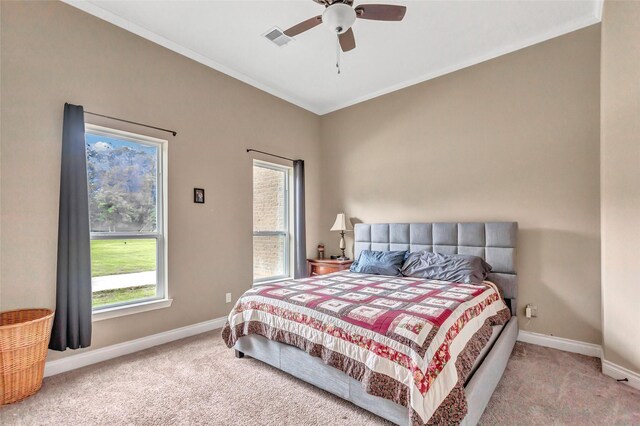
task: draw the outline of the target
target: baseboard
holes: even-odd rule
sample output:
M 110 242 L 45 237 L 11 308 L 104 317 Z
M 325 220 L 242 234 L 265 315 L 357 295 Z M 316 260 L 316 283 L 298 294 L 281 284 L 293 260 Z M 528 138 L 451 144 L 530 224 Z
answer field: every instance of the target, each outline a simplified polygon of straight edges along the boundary
M 218 329 L 223 327 L 227 319 L 226 317 L 219 318 L 171 330 L 164 332 L 98 349 L 92 350 L 56 360 L 47 362 L 45 366 L 45 377 L 51 376 L 118 357 L 153 347 L 213 330 Z
M 46 362 L 44 377 L 51 376 L 108 360 L 125 355 L 220 328 L 224 327 L 227 317 L 222 317 L 211 320 L 175 329 L 134 340 L 94 350 L 81 353 L 57 360 Z M 602 358 L 602 349 L 600 345 L 520 330 L 517 341 L 595 357 Z M 634 372 L 602 359 L 602 373 L 616 379 L 626 378 L 629 382 L 622 382 L 634 388 L 640 389 L 640 374 Z
M 606 375 L 618 380 L 626 378 L 628 381 L 621 382 L 636 389 L 640 389 L 640 374 L 632 371 L 608 361 L 603 358 L 602 361 L 602 372 Z
M 531 332 L 520 330 L 517 340 L 523 342 L 552 348 L 569 352 L 577 353 L 589 356 L 600 358 L 602 365 L 602 373 L 617 380 L 626 379 L 628 380 L 621 383 L 640 390 L 640 374 L 615 364 L 604 359 L 602 347 L 599 345 L 552 336 Z
M 600 345 L 579 341 L 553 336 L 520 330 L 517 340 L 521 342 L 533 344 L 552 348 L 569 352 L 600 358 L 602 357 L 602 348 Z

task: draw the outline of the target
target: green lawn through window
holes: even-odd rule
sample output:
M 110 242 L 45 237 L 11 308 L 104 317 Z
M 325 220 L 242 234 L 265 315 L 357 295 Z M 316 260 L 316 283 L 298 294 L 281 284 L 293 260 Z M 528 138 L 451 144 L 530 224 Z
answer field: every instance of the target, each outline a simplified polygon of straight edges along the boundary
M 156 294 L 156 285 L 148 285 L 146 286 L 125 288 L 110 290 L 99 291 L 93 293 L 92 301 L 92 305 L 94 308 L 106 305 L 108 305 L 139 299 L 154 297 Z
M 121 239 L 115 240 L 91 240 L 92 277 L 150 271 L 156 270 L 156 239 L 135 239 L 131 240 Z

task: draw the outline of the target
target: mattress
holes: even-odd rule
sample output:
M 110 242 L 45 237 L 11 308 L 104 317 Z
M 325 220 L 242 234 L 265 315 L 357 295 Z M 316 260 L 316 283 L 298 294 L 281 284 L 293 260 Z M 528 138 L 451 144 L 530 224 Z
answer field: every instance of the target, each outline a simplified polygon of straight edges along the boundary
M 344 271 L 333 274 L 258 286 L 246 292 L 237 302 L 223 331 L 224 340 L 230 348 L 243 336 L 258 335 L 299 348 L 362 383 L 363 390 L 368 394 L 381 397 L 406 407 L 413 424 L 460 422 L 467 412 L 463 385 L 488 342 L 499 334 L 490 327 L 506 323 L 511 316 L 494 283 L 487 282 L 477 285 L 413 278 L 358 274 Z
M 482 348 L 480 352 L 472 366 L 465 380 L 465 385 L 469 382 L 478 368 L 482 363 L 489 352 L 505 326 L 505 324 L 498 325 L 491 326 L 491 335 L 488 341 Z

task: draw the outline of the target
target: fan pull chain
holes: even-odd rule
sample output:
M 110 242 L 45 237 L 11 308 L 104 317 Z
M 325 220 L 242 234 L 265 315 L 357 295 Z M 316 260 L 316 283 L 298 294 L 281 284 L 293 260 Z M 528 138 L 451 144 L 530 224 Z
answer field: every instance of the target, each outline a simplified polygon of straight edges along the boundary
M 341 71 L 340 68 L 340 52 L 341 50 L 340 45 L 339 38 L 337 35 L 336 40 L 336 44 L 337 48 L 336 53 L 337 58 L 336 59 L 336 64 L 337 72 L 339 75 Z

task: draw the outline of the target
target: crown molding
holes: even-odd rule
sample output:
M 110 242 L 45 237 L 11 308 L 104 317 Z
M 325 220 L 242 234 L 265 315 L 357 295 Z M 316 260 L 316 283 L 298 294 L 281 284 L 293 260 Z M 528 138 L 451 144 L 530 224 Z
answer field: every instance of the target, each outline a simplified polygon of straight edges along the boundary
M 423 75 L 388 87 L 372 93 L 338 105 L 320 110 L 319 115 L 323 115 L 367 101 L 420 83 L 476 65 L 499 57 L 549 40 L 592 25 L 599 23 L 601 19 L 594 16 L 582 19 L 573 21 L 555 29 L 519 43 L 515 43 L 457 63 L 451 66 L 440 69 Z
M 158 34 L 102 8 L 88 1 L 70 0 L 61 0 L 62 2 L 119 27 L 168 49 L 240 81 L 313 113 L 319 115 L 320 113 L 318 109 L 300 100 L 262 83 L 239 71 L 235 70 L 168 39 Z
M 349 101 L 325 107 L 314 106 L 268 85 L 264 84 L 241 72 L 226 66 L 214 60 L 166 38 L 158 34 L 87 1 L 71 0 L 61 0 L 65 3 L 173 51 L 263 91 L 320 116 L 400 90 L 416 84 L 442 76 L 498 57 L 566 34 L 600 22 L 602 17 L 603 0 L 595 0 L 593 15 L 588 17 L 568 22 L 564 25 L 518 43 L 514 43 L 462 61 L 457 63 L 387 87 Z

